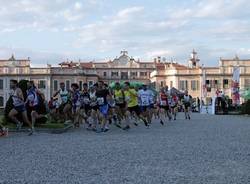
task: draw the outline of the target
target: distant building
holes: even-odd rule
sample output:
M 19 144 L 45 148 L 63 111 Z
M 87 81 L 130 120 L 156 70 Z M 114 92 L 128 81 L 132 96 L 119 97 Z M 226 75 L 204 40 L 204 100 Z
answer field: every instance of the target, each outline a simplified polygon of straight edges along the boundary
M 152 62 L 145 62 L 129 57 L 127 51 L 122 51 L 120 56 L 112 60 L 103 62 L 88 62 L 78 61 L 79 62 L 68 61 L 60 62 L 58 67 L 52 67 L 51 65 L 47 65 L 47 67 L 36 68 L 30 66 L 31 62 L 29 58 L 25 59 L 17 59 L 12 55 L 11 59 L 4 60 L 0 60 L 0 107 L 4 107 L 6 102 L 9 97 L 9 85 L 11 79 L 22 80 L 22 79 L 33 80 L 35 84 L 45 95 L 48 100 L 51 97 L 53 93 L 59 89 L 60 82 L 65 82 L 67 88 L 70 88 L 71 83 L 78 83 L 82 89 L 82 83 L 86 83 L 90 86 L 99 80 L 109 83 L 116 81 L 136 81 L 148 84 L 154 84 L 157 89 L 166 85 L 182 90 L 187 89 L 193 97 L 201 97 L 202 74 L 204 70 L 206 74 L 206 83 L 208 96 L 214 96 L 217 89 L 224 91 L 225 94 L 231 96 L 231 84 L 233 69 L 234 66 L 240 66 L 240 89 L 250 88 L 250 59 L 244 60 L 238 58 L 237 56 L 233 59 L 224 59 L 220 58 L 218 67 L 204 67 L 200 65 L 200 61 L 194 49 L 186 66 L 172 61 L 166 61 L 160 57 L 155 58 Z
M 233 73 L 233 69 L 236 65 L 240 67 L 240 89 L 250 88 L 250 59 L 239 59 L 237 55 L 234 59 L 224 59 L 220 58 L 218 67 L 204 67 L 200 65 L 200 61 L 198 57 L 196 52 L 193 50 L 187 66 L 183 65 L 173 62 L 168 62 L 159 64 L 155 71 L 151 72 L 150 78 L 151 82 L 155 82 L 158 89 L 163 86 L 167 84 L 170 88 L 174 87 L 180 90 L 189 90 L 189 93 L 194 97 L 201 97 L 202 88 L 202 78 L 203 70 L 206 74 L 206 78 L 207 96 L 210 97 L 214 96 L 217 90 L 221 90 L 227 95 L 231 98 L 231 85 Z

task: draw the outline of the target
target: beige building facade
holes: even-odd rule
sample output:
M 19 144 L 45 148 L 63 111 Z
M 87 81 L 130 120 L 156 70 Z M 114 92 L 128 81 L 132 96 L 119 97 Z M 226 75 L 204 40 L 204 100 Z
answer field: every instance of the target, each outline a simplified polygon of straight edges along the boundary
M 217 67 L 208 67 L 200 66 L 200 61 L 195 51 L 193 51 L 189 60 L 186 65 L 181 65 L 177 63 L 172 62 L 168 62 L 159 64 L 155 71 L 152 72 L 150 76 L 151 82 L 155 82 L 156 86 L 158 89 L 162 86 L 167 85 L 171 88 L 172 87 L 176 88 L 183 91 L 188 90 L 190 94 L 194 97 L 202 97 L 203 79 L 203 73 L 205 73 L 205 82 L 207 89 L 207 96 L 210 97 L 215 96 L 217 90 L 223 91 L 225 95 L 231 96 L 231 86 L 233 74 L 233 67 L 240 67 L 240 89 L 245 89 L 250 88 L 250 59 L 241 59 L 237 56 L 232 59 L 226 59 L 220 58 Z
M 22 80 L 22 79 L 33 80 L 38 88 L 44 93 L 47 99 L 49 99 L 57 89 L 58 91 L 60 82 L 64 82 L 68 89 L 72 83 L 78 83 L 81 88 L 83 83 L 86 83 L 90 86 L 99 80 L 102 80 L 107 83 L 126 81 L 136 81 L 148 84 L 153 83 L 157 89 L 168 84 L 169 88 L 174 87 L 180 90 L 188 90 L 193 97 L 199 97 L 201 96 L 203 76 L 204 71 L 206 75 L 207 96 L 215 96 L 216 89 L 222 90 L 226 95 L 231 96 L 231 82 L 233 74 L 233 68 L 236 66 L 240 67 L 240 89 L 250 88 L 250 59 L 246 60 L 243 60 L 237 57 L 230 59 L 219 58 L 218 66 L 214 67 L 206 67 L 200 66 L 200 61 L 195 51 L 193 51 L 187 65 L 182 65 L 175 62 L 169 62 L 158 57 L 151 62 L 136 60 L 132 57 L 130 57 L 126 51 L 122 51 L 120 56 L 112 60 L 100 62 L 86 62 L 80 61 L 76 62 L 70 61 L 60 62 L 57 68 L 50 65 L 40 68 L 31 67 L 31 62 L 29 58 L 25 59 L 15 59 L 14 55 L 10 58 L 5 60 L 0 60 L 0 108 L 3 108 L 9 96 L 9 84 L 11 79 Z

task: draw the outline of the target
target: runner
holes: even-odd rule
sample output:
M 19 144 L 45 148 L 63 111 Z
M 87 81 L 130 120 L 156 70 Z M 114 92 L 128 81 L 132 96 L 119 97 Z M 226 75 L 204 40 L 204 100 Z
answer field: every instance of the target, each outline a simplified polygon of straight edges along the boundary
M 178 109 L 178 97 L 175 92 L 172 92 L 171 99 L 170 98 L 171 113 L 173 117 L 174 115 L 174 120 L 176 120 L 177 113 Z
M 149 120 L 150 118 L 149 124 L 151 124 L 153 116 L 154 116 L 155 120 L 156 119 L 158 118 L 159 120 L 159 110 L 157 106 L 157 96 L 153 91 L 153 90 L 148 88 L 147 90 L 148 90 L 150 95 L 149 96 L 149 104 L 150 102 L 149 109 Z
M 147 124 L 150 124 L 151 122 L 152 117 L 151 112 L 150 103 L 151 103 L 150 99 L 152 99 L 152 93 L 147 87 L 147 85 L 143 85 L 141 90 L 138 91 L 139 103 L 141 113 L 141 117 L 142 116 L 146 118 Z
M 126 125 L 123 129 L 123 130 L 127 130 L 130 129 L 130 122 L 133 121 L 134 121 L 134 125 L 136 126 L 138 125 L 137 122 L 139 119 L 140 113 L 140 109 L 138 105 L 138 95 L 135 89 L 131 88 L 129 82 L 125 82 L 124 85 L 124 94 L 126 103 L 126 107 L 125 120 Z M 147 127 L 148 125 L 145 119 L 144 122 Z
M 43 103 L 44 98 L 45 100 L 44 94 L 39 90 L 35 86 L 33 81 L 29 81 L 27 84 L 27 88 L 28 88 L 27 92 L 27 96 L 26 103 L 31 110 L 31 115 L 32 131 L 33 129 L 32 134 L 34 133 L 34 126 L 37 119 L 43 118 L 47 118 L 47 115 L 40 114 L 40 110 L 41 110 Z
M 96 92 L 97 102 L 99 109 L 99 117 L 101 121 L 102 125 L 101 131 L 97 131 L 100 132 L 107 132 L 109 129 L 107 121 L 108 121 L 108 116 L 109 106 L 107 102 L 107 98 L 110 98 L 110 94 L 108 89 L 105 88 L 103 80 L 98 82 L 98 87 Z
M 189 120 L 191 119 L 190 114 L 190 109 L 192 102 L 192 97 L 189 95 L 187 90 L 185 90 L 185 93 L 183 97 L 183 101 L 182 101 L 183 103 L 185 115 L 185 119 L 189 119 Z
M 88 84 L 86 83 L 83 84 L 83 89 L 81 93 L 80 94 L 81 109 L 80 112 L 81 120 L 82 118 L 87 125 L 88 126 L 87 129 L 91 129 L 91 123 L 90 125 L 88 118 L 89 120 L 88 116 L 89 117 L 91 113 L 90 101 L 90 97 L 88 89 Z
M 73 123 L 76 128 L 79 128 L 80 126 L 81 117 L 80 116 L 80 110 L 82 103 L 81 105 L 80 96 L 79 85 L 77 83 L 73 83 L 71 84 L 71 88 L 72 92 L 71 90 L 72 96 L 71 100 L 72 102 L 72 111 L 73 119 L 74 119 Z
M 69 123 L 71 122 L 70 118 L 71 114 L 71 110 L 72 106 L 70 100 L 71 96 L 70 98 L 70 92 L 67 88 L 66 90 L 65 84 L 66 83 L 62 82 L 60 84 L 60 90 L 57 91 L 53 96 L 53 97 L 57 97 L 59 94 L 59 100 L 58 98 L 59 106 L 59 112 L 62 117 L 63 118 L 65 123 Z
M 158 100 L 160 111 L 160 122 L 163 126 L 164 122 L 163 121 L 164 117 L 168 117 L 170 121 L 171 117 L 169 113 L 169 108 L 168 97 L 166 93 L 165 92 L 164 88 L 161 88 L 159 95 Z
M 23 95 L 22 91 L 18 86 L 18 82 L 15 80 L 10 80 L 11 95 L 10 93 L 10 95 L 13 101 L 13 104 L 14 108 L 9 112 L 8 116 L 16 125 L 17 130 L 20 130 L 23 124 L 23 122 L 21 122 L 15 117 L 19 114 L 23 115 L 22 116 L 23 121 L 28 124 L 31 129 L 30 130 L 29 135 L 32 135 L 34 130 L 34 125 L 33 127 L 31 123 L 29 120 L 27 115 L 27 111 L 25 107 L 25 104 Z
M 98 85 L 96 84 L 91 87 L 90 88 L 89 94 L 90 100 L 90 104 L 91 112 L 90 117 L 91 115 L 91 129 L 96 132 L 97 130 L 98 120 L 98 116 L 97 112 L 99 108 L 97 104 L 96 90 Z
M 123 119 L 125 118 L 126 107 L 125 96 L 124 91 L 123 91 L 119 82 L 118 82 L 115 84 L 114 97 L 116 105 L 116 110 L 118 123 L 114 124 L 120 128 L 122 126 L 120 125 L 122 120 Z

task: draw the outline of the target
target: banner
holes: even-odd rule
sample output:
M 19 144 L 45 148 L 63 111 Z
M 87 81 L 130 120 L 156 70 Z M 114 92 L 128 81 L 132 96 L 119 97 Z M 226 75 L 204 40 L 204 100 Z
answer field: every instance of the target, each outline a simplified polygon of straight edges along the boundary
M 237 66 L 233 68 L 233 76 L 231 89 L 232 101 L 233 105 L 236 105 L 234 106 L 240 105 L 240 95 L 239 90 L 240 90 L 239 86 L 240 78 L 240 68 L 241 67 Z
M 202 71 L 202 98 L 206 98 L 207 97 L 207 93 L 206 78 L 206 73 L 204 69 Z

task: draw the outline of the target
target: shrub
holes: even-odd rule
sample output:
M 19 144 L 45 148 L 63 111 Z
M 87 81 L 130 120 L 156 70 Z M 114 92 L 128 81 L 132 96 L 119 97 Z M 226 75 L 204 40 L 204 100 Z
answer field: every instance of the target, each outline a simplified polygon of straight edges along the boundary
M 250 116 L 250 100 L 248 100 L 248 101 L 242 104 L 241 109 L 241 113 L 244 114 L 249 114 Z

